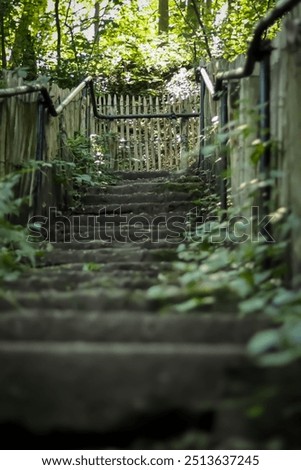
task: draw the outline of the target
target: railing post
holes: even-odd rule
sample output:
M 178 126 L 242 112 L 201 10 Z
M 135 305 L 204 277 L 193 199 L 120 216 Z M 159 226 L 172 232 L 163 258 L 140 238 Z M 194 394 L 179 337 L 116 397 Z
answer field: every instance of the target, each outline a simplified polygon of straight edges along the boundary
M 221 144 L 222 144 L 222 148 L 220 168 L 220 191 L 221 209 L 225 212 L 227 209 L 227 174 L 226 174 L 228 167 L 228 157 L 227 153 L 226 144 L 227 139 L 224 139 Z M 221 98 L 221 102 L 220 121 L 222 132 L 225 133 L 228 122 L 228 86 L 225 86 L 223 94 Z
M 44 153 L 45 131 L 45 107 L 44 100 L 40 94 L 38 102 L 37 130 L 37 139 L 36 154 L 35 158 L 36 162 L 42 162 L 44 158 Z M 36 215 L 41 206 L 40 195 L 41 197 L 42 179 L 42 170 L 39 168 L 35 169 L 33 191 L 33 211 L 34 215 Z
M 270 89 L 271 85 L 270 68 L 270 53 L 268 50 L 265 54 L 260 64 L 260 138 L 264 146 L 264 152 L 261 158 L 260 163 L 260 172 L 266 176 L 268 176 L 269 171 L 270 167 L 271 153 L 269 144 L 271 136 L 270 135 Z M 267 204 L 269 200 L 269 193 L 270 191 L 265 187 L 262 194 L 263 198 L 263 204 Z
M 200 143 L 199 158 L 198 167 L 203 170 L 205 169 L 204 166 L 204 160 L 203 149 L 205 145 L 205 103 L 206 87 L 205 82 L 201 74 L 200 79 Z
M 270 125 L 271 127 L 270 110 L 270 101 L 271 79 L 271 49 L 269 46 L 264 49 L 264 55 L 260 63 L 260 138 L 264 146 L 264 151 L 260 161 L 259 169 L 261 174 L 265 180 L 269 179 L 270 174 L 271 156 L 271 147 L 270 142 L 271 136 Z M 270 185 L 262 187 L 261 194 L 261 211 L 264 219 L 270 213 L 271 189 Z M 273 240 L 272 235 L 272 227 L 270 222 L 265 224 L 263 236 L 265 237 L 269 237 L 267 241 Z M 266 260 L 266 266 L 269 267 L 269 260 Z M 259 227 L 259 228 L 261 232 L 261 227 Z
M 188 159 L 189 141 L 188 128 L 189 118 L 181 117 L 180 120 L 180 169 L 187 169 L 188 165 Z

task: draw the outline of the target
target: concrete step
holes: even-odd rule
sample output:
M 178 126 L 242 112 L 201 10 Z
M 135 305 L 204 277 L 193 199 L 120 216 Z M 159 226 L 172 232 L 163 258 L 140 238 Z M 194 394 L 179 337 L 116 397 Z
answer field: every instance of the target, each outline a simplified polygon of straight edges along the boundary
M 127 270 L 111 270 L 109 273 L 104 271 L 100 266 L 98 271 L 96 267 L 92 264 L 91 271 L 83 271 L 83 266 L 81 271 L 60 271 L 48 272 L 43 275 L 38 271 L 32 275 L 20 276 L 17 280 L 5 283 L 3 287 L 8 290 L 16 290 L 24 292 L 33 292 L 47 289 L 51 289 L 59 291 L 71 291 L 75 289 L 98 287 L 117 288 L 128 288 L 132 289 L 137 288 L 148 288 L 152 285 L 158 283 L 158 271 L 154 270 L 145 270 L 141 271 Z M 88 265 L 86 269 L 90 269 Z
M 53 229 L 71 231 L 73 227 L 86 226 L 91 226 L 99 229 L 105 225 L 109 229 L 113 226 L 109 224 L 119 225 L 120 223 L 124 228 L 136 226 L 137 228 L 142 227 L 146 227 L 150 229 L 159 227 L 169 227 L 176 223 L 179 224 L 185 224 L 191 221 L 200 220 L 203 212 L 201 207 L 194 207 L 188 211 L 177 211 L 167 212 L 163 210 L 154 215 L 146 212 L 142 212 L 138 214 L 128 213 L 121 213 L 121 209 L 119 205 L 114 213 L 108 213 L 103 209 L 99 208 L 96 214 L 84 214 L 50 215 L 47 225 L 44 227 L 49 231 Z
M 0 309 L 3 311 L 11 311 L 30 308 L 43 310 L 48 309 L 72 309 L 75 311 L 85 312 L 91 310 L 107 313 L 105 312 L 121 309 L 128 309 L 131 311 L 146 311 L 151 309 L 153 302 L 145 298 L 145 289 L 140 289 L 97 287 L 85 287 L 87 288 L 76 289 L 69 291 L 59 291 L 55 288 L 28 292 L 11 290 L 7 290 L 4 297 L 0 297 Z
M 132 244 L 125 249 L 125 245 L 123 243 L 122 247 L 94 249 L 56 249 L 51 252 L 47 252 L 42 258 L 37 260 L 37 265 L 39 266 L 56 265 L 78 263 L 112 263 L 116 262 L 123 263 L 144 262 L 169 261 L 173 261 L 177 260 L 177 253 L 175 248 L 168 248 L 160 249 L 156 248 L 150 249 L 149 248 L 141 249 L 138 244 L 134 245 Z
M 189 231 L 183 222 L 174 221 L 173 226 L 170 222 L 169 227 L 159 225 L 150 227 L 146 226 L 141 227 L 137 226 L 119 224 L 115 226 L 111 226 L 98 228 L 92 225 L 88 225 L 75 227 L 64 230 L 63 228 L 57 230 L 53 230 L 50 232 L 49 243 L 63 242 L 67 243 L 76 242 L 80 243 L 91 240 L 98 241 L 116 241 L 129 243 L 134 242 L 150 241 L 155 242 L 167 240 L 168 241 L 183 241 L 189 237 Z
M 200 176 L 192 173 L 180 171 L 177 172 L 161 171 L 117 171 L 113 173 L 119 180 L 126 181 L 128 184 L 129 181 L 133 182 L 137 181 L 143 181 L 147 180 L 152 181 L 175 181 L 182 182 L 187 181 L 192 182 L 196 182 L 201 180 Z
M 114 174 L 118 179 L 125 180 L 155 179 L 166 179 L 172 174 L 168 171 L 164 170 L 160 171 L 159 170 L 157 171 L 115 171 Z
M 173 266 L 172 262 L 162 261 L 146 261 L 142 263 L 139 261 L 117 261 L 119 260 L 103 263 L 91 262 L 91 268 L 94 273 L 100 271 L 103 273 L 122 272 L 128 273 L 135 272 L 140 272 L 142 276 L 144 272 L 150 272 L 154 273 L 167 272 L 171 270 Z M 55 276 L 61 273 L 65 273 L 69 274 L 82 272 L 84 270 L 89 268 L 89 263 L 61 263 L 63 264 L 58 264 L 42 266 L 38 266 L 37 268 L 28 270 L 26 275 L 51 276 Z
M 16 311 L 23 309 L 56 309 L 80 311 L 83 313 L 90 310 L 102 313 L 118 310 L 122 310 L 127 309 L 131 312 L 139 312 L 141 313 L 151 311 L 155 313 L 163 310 L 165 313 L 174 311 L 174 306 L 189 300 L 189 295 L 180 291 L 167 298 L 159 299 L 146 295 L 146 290 L 149 286 L 138 287 L 132 286 L 130 280 L 125 287 L 114 286 L 114 282 L 107 282 L 103 281 L 105 285 L 101 285 L 101 281 L 95 285 L 87 284 L 79 288 L 60 290 L 55 287 L 51 288 L 47 286 L 39 291 L 19 289 L 21 290 L 7 289 L 4 295 L 0 299 L 0 308 L 3 312 Z M 227 299 L 227 304 L 222 298 L 214 303 L 204 303 L 194 308 L 199 314 L 211 312 L 221 311 L 225 313 L 230 313 L 237 310 L 235 297 Z
M 170 201 L 192 201 L 201 197 L 201 194 L 199 190 L 191 190 L 188 192 L 173 192 L 165 191 L 160 193 L 150 192 L 138 192 L 129 194 L 125 192 L 121 192 L 117 194 L 88 194 L 82 197 L 81 201 L 83 206 L 87 205 L 122 204 L 134 204 L 139 203 L 139 204 L 148 202 L 154 204 L 163 203 L 167 203 Z
M 98 195 L 105 194 L 103 195 L 127 194 L 127 195 L 139 193 L 141 194 L 148 193 L 153 193 L 160 194 L 169 191 L 185 193 L 187 194 L 188 191 L 201 191 L 203 185 L 201 181 L 187 181 L 189 182 L 182 181 L 182 182 L 166 180 L 162 181 L 147 181 L 136 180 L 129 182 L 125 181 L 121 183 L 117 183 L 116 185 L 104 186 L 88 188 L 87 193 L 88 196 L 93 195 Z
M 224 343 L 233 344 L 245 344 L 258 331 L 272 326 L 271 322 L 261 318 L 237 318 L 237 314 L 214 313 L 192 314 L 185 316 L 170 313 L 166 315 L 157 316 L 150 312 L 142 312 L 131 313 L 127 311 L 113 311 L 109 313 L 100 313 L 96 311 L 78 312 L 71 310 L 28 310 L 24 309 L 20 312 L 1 313 L 0 318 L 0 341 L 63 341 L 108 342 L 161 343 L 181 343 L 214 344 Z
M 113 432 L 136 420 L 145 421 L 146 416 L 152 416 L 177 410 L 181 413 L 199 414 L 207 410 L 214 410 L 226 399 L 234 399 L 237 394 L 228 392 L 233 381 L 233 375 L 246 370 L 251 377 L 249 362 L 241 345 L 220 344 L 208 345 L 179 343 L 114 343 L 76 342 L 28 342 L 24 341 L 8 342 L 0 343 L 0 425 L 13 423 L 35 433 L 48 433 L 53 431 L 76 432 Z
M 85 240 L 77 239 L 73 241 L 66 241 L 51 243 L 52 247 L 56 250 L 89 250 L 112 249 L 116 247 L 118 250 L 123 249 L 123 250 L 146 249 L 166 249 L 175 248 L 186 239 L 183 237 L 175 236 L 169 236 L 167 240 L 152 240 L 151 237 L 137 237 L 136 241 L 133 237 L 128 237 L 125 235 L 118 237 L 112 240 Z
M 151 214 L 156 214 L 175 212 L 183 212 L 191 210 L 196 206 L 193 201 L 186 201 L 176 200 L 174 201 L 168 201 L 160 203 L 146 202 L 137 202 L 121 204 L 108 204 L 100 205 L 102 204 L 80 206 L 72 211 L 73 214 L 111 214 L 115 212 L 123 214 L 127 214 L 131 213 L 137 215 L 144 213 Z

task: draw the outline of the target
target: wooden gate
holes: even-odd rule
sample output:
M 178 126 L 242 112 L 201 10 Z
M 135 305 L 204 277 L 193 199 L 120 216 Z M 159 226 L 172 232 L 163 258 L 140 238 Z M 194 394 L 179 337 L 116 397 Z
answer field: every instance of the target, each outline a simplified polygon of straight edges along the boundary
M 106 165 L 113 169 L 120 170 L 152 170 L 185 168 L 189 164 L 194 161 L 199 150 L 200 132 L 200 124 L 198 116 L 199 110 L 199 96 L 192 96 L 183 100 L 174 98 L 168 95 L 155 96 L 103 95 L 98 98 L 98 106 L 99 114 L 114 116 L 140 114 L 144 115 L 157 114 L 167 114 L 173 116 L 151 118 L 145 117 L 121 119 L 115 118 L 111 120 L 100 120 L 96 123 L 95 132 L 95 140 L 100 156 Z M 175 114 L 190 114 L 197 113 L 195 117 L 176 117 Z

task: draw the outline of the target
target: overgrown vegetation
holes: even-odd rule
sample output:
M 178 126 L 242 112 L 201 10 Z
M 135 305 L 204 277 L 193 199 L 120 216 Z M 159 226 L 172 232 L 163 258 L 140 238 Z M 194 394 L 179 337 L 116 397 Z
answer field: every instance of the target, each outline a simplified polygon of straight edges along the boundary
M 95 138 L 92 145 L 90 139 L 82 135 L 77 136 L 68 140 L 65 151 L 68 155 L 68 160 L 57 159 L 52 161 L 51 165 L 55 168 L 56 178 L 56 182 L 68 187 L 68 192 L 70 197 L 75 205 L 79 203 L 84 191 L 89 187 L 100 186 L 104 187 L 109 184 L 113 184 L 117 179 L 109 168 L 105 165 L 105 151 L 102 138 Z
M 38 162 L 29 160 L 26 165 L 16 173 L 12 173 L 0 179 L 0 281 L 13 281 L 29 266 L 35 266 L 36 257 L 41 255 L 40 245 L 31 242 L 38 239 L 32 239 L 26 227 L 15 223 L 23 206 L 27 204 L 28 197 L 16 198 L 17 189 L 23 174 L 36 171 L 43 171 L 43 167 L 51 167 L 55 169 L 57 182 L 69 188 L 69 195 L 73 205 L 77 205 L 85 191 L 89 187 L 99 186 L 104 187 L 108 184 L 114 183 L 117 179 L 104 165 L 102 141 L 95 141 L 92 149 L 90 139 L 78 134 L 74 139 L 69 139 L 67 146 L 69 160 L 61 160 L 57 159 L 50 162 Z M 40 226 L 36 224 L 29 229 L 38 232 Z
M 249 344 L 249 352 L 262 364 L 268 366 L 284 365 L 301 357 L 301 293 L 292 289 L 289 282 L 288 263 L 291 235 L 295 221 L 284 206 L 270 211 L 266 218 L 256 204 L 260 198 L 263 190 L 270 186 L 276 189 L 281 173 L 272 171 L 268 180 L 265 175 L 260 175 L 249 183 L 243 183 L 241 189 L 249 195 L 245 200 L 243 207 L 232 207 L 230 196 L 228 202 L 230 206 L 226 213 L 219 208 L 219 199 L 215 194 L 215 184 L 208 184 L 201 201 L 196 201 L 206 213 L 205 217 L 193 220 L 185 242 L 178 247 L 178 259 L 174 264 L 172 273 L 159 276 L 160 284 L 151 288 L 148 292 L 149 298 L 162 304 L 162 312 L 175 311 L 181 314 L 209 312 L 236 312 L 239 317 L 259 314 L 271 322 L 271 328 L 256 335 Z M 256 141 L 255 149 L 249 157 L 255 167 L 265 147 Z M 204 153 L 210 155 L 214 154 L 213 149 L 221 151 L 220 142 L 226 139 L 224 131 L 221 136 L 217 136 L 217 143 L 204 149 Z M 247 136 L 249 133 L 243 125 L 239 132 Z M 233 132 L 237 133 L 237 129 L 231 129 L 228 136 Z
M 33 266 L 35 263 L 36 249 L 28 242 L 27 238 L 28 234 L 25 228 L 11 222 L 11 217 L 19 215 L 21 207 L 25 200 L 15 197 L 14 189 L 21 179 L 21 173 L 18 174 L 11 174 L 0 180 L 0 281 L 9 281 L 14 280 L 25 267 L 28 264 Z

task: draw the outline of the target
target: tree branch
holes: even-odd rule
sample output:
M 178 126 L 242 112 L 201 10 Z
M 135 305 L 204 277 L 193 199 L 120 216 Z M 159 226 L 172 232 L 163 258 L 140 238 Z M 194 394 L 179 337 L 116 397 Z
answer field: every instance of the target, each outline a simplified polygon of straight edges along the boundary
M 210 48 L 207 34 L 205 25 L 202 20 L 195 0 L 192 0 L 192 4 L 196 17 L 201 28 L 204 36 L 205 44 L 207 53 L 210 59 L 212 58 L 212 56 Z

